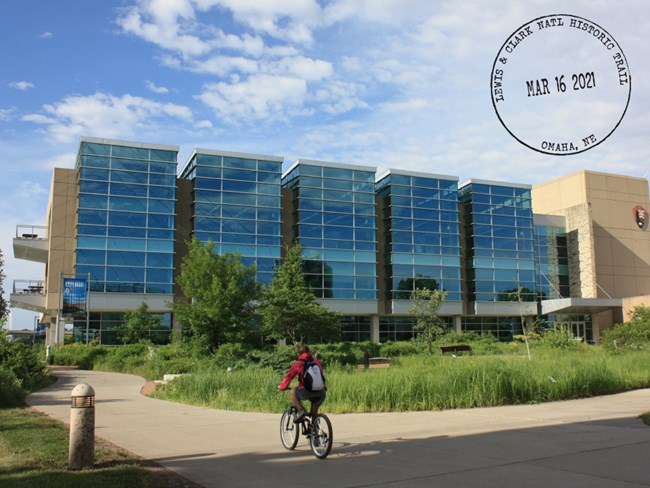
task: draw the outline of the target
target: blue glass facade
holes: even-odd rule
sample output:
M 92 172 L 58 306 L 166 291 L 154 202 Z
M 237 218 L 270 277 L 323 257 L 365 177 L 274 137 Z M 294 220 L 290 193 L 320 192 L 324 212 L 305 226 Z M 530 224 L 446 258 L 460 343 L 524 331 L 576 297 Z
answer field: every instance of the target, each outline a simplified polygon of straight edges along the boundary
M 189 160 L 180 177 L 192 181 L 192 234 L 204 243 L 211 239 L 215 244 L 217 252 L 224 254 L 228 252 L 239 253 L 244 265 L 256 265 L 258 283 L 269 284 L 281 255 L 281 174 L 282 158 L 254 156 L 197 149 Z
M 183 257 L 183 242 L 192 235 L 204 242 L 214 241 L 218 253 L 237 252 L 245 265 L 256 265 L 258 283 L 269 284 L 280 261 L 283 243 L 299 242 L 303 249 L 305 281 L 321 301 L 341 314 L 342 334 L 346 340 L 402 340 L 414 337 L 413 318 L 408 312 L 408 302 L 415 288 L 441 289 L 448 293 L 442 318 L 449 326 L 461 330 L 493 334 L 505 341 L 521 331 L 520 313 L 503 303 L 570 297 L 567 234 L 561 217 L 533 216 L 530 186 L 475 180 L 459 187 L 457 177 L 392 169 L 377 177 L 374 167 L 304 160 L 297 161 L 282 174 L 283 158 L 198 149 L 193 152 L 179 177 L 176 173 L 177 147 L 82 138 L 78 158 L 78 198 L 75 273 L 91 276 L 91 293 L 136 294 L 158 296 L 156 312 L 164 321 L 156 336 L 166 336 L 173 318 L 163 303 L 173 297 L 175 272 Z M 105 343 L 116 343 L 115 329 L 123 322 L 124 311 L 135 308 L 136 297 L 123 307 L 115 306 L 91 311 L 89 329 Z M 82 338 L 86 324 L 77 319 L 74 332 Z M 576 325 L 589 338 L 590 329 L 584 320 Z M 472 310 L 472 303 L 490 305 Z
M 92 292 L 157 293 L 172 294 L 174 275 L 174 253 L 177 150 L 160 146 L 139 144 L 131 146 L 82 140 L 77 161 L 79 180 L 76 250 L 76 273 L 80 275 L 90 274 Z
M 461 284 L 461 258 L 459 212 L 457 178 L 418 174 L 392 170 L 377 180 L 376 188 L 382 210 L 385 262 L 386 300 L 400 299 L 409 300 L 415 288 L 441 289 L 447 292 L 447 301 L 462 301 Z
M 545 223 L 545 225 L 535 225 L 535 239 L 537 282 L 537 288 L 540 299 L 554 299 L 570 297 L 567 232 L 564 225 Z
M 375 192 L 374 188 L 375 168 L 309 161 L 297 161 L 283 176 L 283 186 L 288 190 L 293 210 L 291 239 L 299 242 L 303 250 L 305 279 L 318 298 L 358 300 L 377 300 L 377 280 L 376 269 L 377 253 L 375 211 Z
M 475 182 L 471 181 L 459 189 L 459 197 L 463 208 L 464 227 L 467 298 L 471 302 L 532 301 L 536 299 L 536 283 L 534 249 L 533 218 L 530 187 L 522 185 L 510 185 L 491 182 Z

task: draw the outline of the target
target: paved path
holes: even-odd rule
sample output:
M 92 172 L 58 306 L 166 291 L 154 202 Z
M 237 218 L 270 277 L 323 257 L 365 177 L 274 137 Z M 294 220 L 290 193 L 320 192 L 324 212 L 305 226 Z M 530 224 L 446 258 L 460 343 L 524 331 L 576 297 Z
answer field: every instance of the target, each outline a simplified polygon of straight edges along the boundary
M 425 487 L 527 487 L 615 488 L 650 487 L 650 428 L 637 419 L 639 414 L 650 410 L 650 389 L 609 396 L 536 405 L 410 413 L 329 415 L 334 425 L 335 443 L 331 454 L 324 462 L 314 458 L 303 440 L 293 452 L 284 450 L 279 441 L 279 414 L 242 413 L 188 406 L 149 398 L 138 394 L 145 380 L 137 376 L 102 372 L 59 369 L 53 373 L 60 378 L 57 383 L 28 397 L 27 402 L 35 408 L 67 423 L 70 415 L 70 392 L 76 384 L 88 383 L 96 390 L 96 435 L 164 466 L 205 487 L 384 487 L 388 488 Z

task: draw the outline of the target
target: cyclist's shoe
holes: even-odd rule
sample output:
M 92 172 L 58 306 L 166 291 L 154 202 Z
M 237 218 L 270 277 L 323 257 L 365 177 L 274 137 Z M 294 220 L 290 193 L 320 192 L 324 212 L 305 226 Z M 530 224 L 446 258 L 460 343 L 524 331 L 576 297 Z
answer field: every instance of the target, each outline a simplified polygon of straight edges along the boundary
M 294 419 L 294 423 L 299 423 L 303 421 L 307 415 L 307 414 L 306 410 L 302 409 L 296 415 Z

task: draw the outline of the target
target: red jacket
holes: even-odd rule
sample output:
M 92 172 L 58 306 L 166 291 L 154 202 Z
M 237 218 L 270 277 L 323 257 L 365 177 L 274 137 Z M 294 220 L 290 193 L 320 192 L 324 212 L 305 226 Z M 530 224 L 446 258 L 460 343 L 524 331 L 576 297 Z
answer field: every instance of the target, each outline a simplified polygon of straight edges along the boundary
M 302 373 L 303 373 L 305 366 L 305 361 L 310 358 L 318 365 L 322 373 L 323 371 L 322 366 L 318 360 L 314 358 L 309 351 L 300 355 L 298 359 L 292 365 L 284 378 L 282 382 L 278 387 L 279 390 L 284 390 L 288 389 L 291 382 L 294 377 L 298 375 L 299 381 L 298 389 L 304 389 Z

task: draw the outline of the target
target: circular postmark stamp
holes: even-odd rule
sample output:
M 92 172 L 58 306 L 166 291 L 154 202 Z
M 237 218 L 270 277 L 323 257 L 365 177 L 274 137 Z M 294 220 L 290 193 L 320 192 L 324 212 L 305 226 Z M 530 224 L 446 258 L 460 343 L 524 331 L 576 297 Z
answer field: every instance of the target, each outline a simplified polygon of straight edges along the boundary
M 554 155 L 569 155 L 581 153 L 599 145 L 615 131 L 625 115 L 631 95 L 631 77 L 626 57 L 616 40 L 602 27 L 584 18 L 572 15 L 556 14 L 537 18 L 519 27 L 505 41 L 494 60 L 491 76 L 491 96 L 495 112 L 504 128 L 520 143 L 538 152 Z

